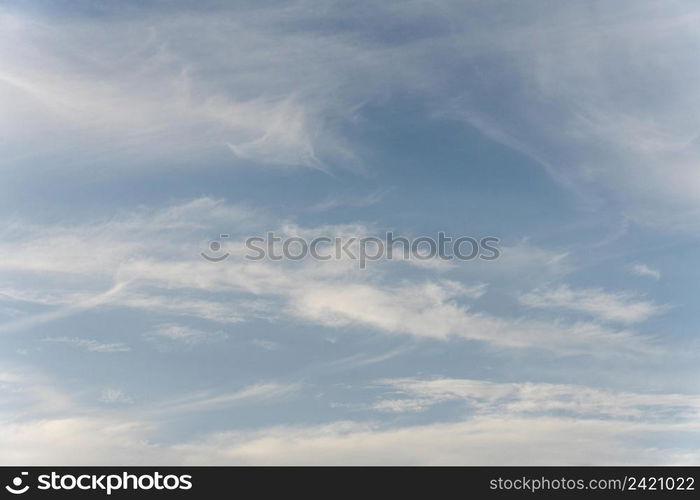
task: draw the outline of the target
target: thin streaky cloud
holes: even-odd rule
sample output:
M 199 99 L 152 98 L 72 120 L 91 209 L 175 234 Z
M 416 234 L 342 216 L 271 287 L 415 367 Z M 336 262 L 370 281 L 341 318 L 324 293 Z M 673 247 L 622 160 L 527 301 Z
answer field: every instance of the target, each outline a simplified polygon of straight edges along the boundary
M 75 346 L 84 350 L 92 352 L 112 353 L 119 352 L 130 352 L 132 348 L 122 343 L 106 343 L 93 339 L 73 337 L 47 337 L 43 341 L 54 343 L 61 343 Z
M 636 275 L 642 277 L 649 277 L 655 280 L 659 280 L 662 276 L 660 271 L 645 264 L 641 263 L 634 263 L 630 268 L 631 272 Z
M 700 65 L 700 7 L 696 0 L 589 2 L 452 0 L 319 3 L 311 0 L 266 4 L 180 0 L 122 6 L 84 2 L 5 2 L 0 9 L 0 448 L 3 464 L 86 464 L 691 464 L 700 462 L 697 325 L 700 321 L 697 250 L 700 231 Z M 499 238 L 500 257 L 493 261 L 379 259 L 363 270 L 347 255 L 330 261 L 246 260 L 250 236 L 377 238 L 389 232 L 412 239 L 438 235 Z M 216 240 L 228 257 L 217 264 L 202 257 Z
M 519 301 L 528 307 L 537 308 L 566 309 L 588 314 L 605 321 L 616 322 L 627 324 L 642 322 L 655 315 L 660 314 L 667 310 L 667 306 L 655 304 L 634 293 L 626 292 L 611 292 L 600 289 L 575 289 L 565 285 L 554 287 L 536 289 L 519 296 Z

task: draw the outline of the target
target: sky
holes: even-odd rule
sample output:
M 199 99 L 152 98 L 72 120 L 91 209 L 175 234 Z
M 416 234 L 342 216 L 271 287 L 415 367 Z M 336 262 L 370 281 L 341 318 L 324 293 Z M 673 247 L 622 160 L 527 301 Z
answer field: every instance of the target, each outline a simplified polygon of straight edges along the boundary
M 25 0 L 0 3 L 0 462 L 4 464 L 463 464 L 531 465 L 696 464 L 700 461 L 700 307 L 698 255 L 700 227 L 700 6 L 692 0 L 457 1 L 125 2 Z M 362 269 L 351 259 L 252 262 L 245 258 L 245 239 L 270 232 L 289 237 L 438 236 L 498 237 L 501 254 L 497 261 L 379 260 Z M 199 256 L 223 233 L 229 258 L 215 264 Z

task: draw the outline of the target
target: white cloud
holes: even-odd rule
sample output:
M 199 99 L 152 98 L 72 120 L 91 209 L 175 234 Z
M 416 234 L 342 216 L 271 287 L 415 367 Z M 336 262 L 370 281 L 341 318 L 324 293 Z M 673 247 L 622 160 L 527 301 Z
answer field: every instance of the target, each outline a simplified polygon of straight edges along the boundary
M 136 401 L 122 389 L 111 387 L 103 389 L 96 406 L 92 400 L 83 401 L 72 390 L 69 394 L 57 388 L 55 380 L 50 382 L 25 367 L 6 367 L 0 373 L 0 419 L 3 431 L 0 435 L 0 449 L 7 451 L 0 458 L 0 462 L 5 465 L 21 463 L 32 464 L 139 464 L 176 463 L 182 460 L 172 445 L 158 442 L 159 431 L 166 430 L 173 417 L 180 417 L 195 412 L 204 412 L 240 405 L 273 403 L 291 397 L 301 389 L 301 384 L 264 382 L 247 386 L 232 392 L 210 390 L 182 395 L 176 398 L 158 401 Z
M 567 323 L 557 319 L 542 321 L 525 318 L 507 319 L 473 311 L 458 302 L 459 293 L 438 283 L 420 284 L 403 284 L 398 288 L 383 288 L 366 284 L 347 283 L 340 286 L 318 284 L 292 296 L 292 313 L 324 325 L 334 327 L 367 326 L 393 334 L 409 334 L 421 338 L 439 339 L 460 338 L 483 341 L 496 346 L 516 348 L 536 348 L 561 352 L 593 352 L 601 354 L 651 352 L 651 348 L 640 338 L 625 330 L 612 330 L 595 323 Z
M 115 465 L 124 463 L 197 465 L 214 464 L 286 464 L 290 465 L 329 464 L 518 465 L 595 465 L 599 464 L 628 465 L 695 464 L 699 457 L 692 448 L 632 445 L 633 437 L 662 436 L 666 433 L 684 433 L 697 436 L 697 427 L 636 423 L 621 421 L 583 421 L 561 418 L 532 419 L 475 418 L 460 422 L 442 423 L 387 429 L 377 425 L 343 422 L 307 427 L 283 426 L 245 432 L 225 432 L 210 434 L 187 442 L 163 444 L 147 440 L 153 429 L 149 422 L 105 417 L 83 416 L 9 424 L 0 438 L 0 446 L 6 451 L 0 460 L 5 464 L 74 464 Z M 561 446 L 574 441 L 577 446 Z
M 368 327 L 375 331 L 440 340 L 455 338 L 476 340 L 503 347 L 548 349 L 560 352 L 597 352 L 602 354 L 652 352 L 646 341 L 629 331 L 602 326 L 594 322 L 567 322 L 557 316 L 550 319 L 507 318 L 474 310 L 474 301 L 484 296 L 488 288 L 482 280 L 467 283 L 431 277 L 409 281 L 396 277 L 391 267 L 375 261 L 371 273 L 357 273 L 357 262 L 348 258 L 323 262 L 252 262 L 244 259 L 243 231 L 259 228 L 251 220 L 265 218 L 215 200 L 204 198 L 154 210 L 142 209 L 107 222 L 68 226 L 31 226 L 22 232 L 19 222 L 0 247 L 0 265 L 10 278 L 3 292 L 6 299 L 32 302 L 46 306 L 48 310 L 0 325 L 1 331 L 15 331 L 92 308 L 131 307 L 154 313 L 196 317 L 220 323 L 240 322 L 249 317 L 292 316 L 333 328 Z M 550 291 L 544 290 L 528 295 L 529 304 L 557 308 L 576 308 L 604 319 L 632 323 L 662 310 L 658 306 L 623 295 L 602 294 L 597 291 L 574 292 L 565 287 Z M 565 256 L 521 244 L 499 279 L 523 276 L 522 268 L 534 274 L 536 266 L 556 267 Z M 232 235 L 225 248 L 232 256 L 216 265 L 199 258 L 201 235 L 213 233 L 212 226 L 232 224 L 233 220 L 242 236 Z M 369 228 L 358 224 L 307 228 L 282 224 L 280 234 L 315 236 L 320 234 L 354 236 L 370 233 Z M 103 235 L 102 244 L 121 250 L 101 255 L 99 247 L 92 249 L 98 258 L 85 262 L 85 242 Z M 34 248 L 54 238 L 69 238 L 71 243 L 58 246 L 56 257 Z M 524 260 L 516 256 L 529 252 L 534 255 Z
M 221 200 L 203 197 L 163 207 L 143 207 L 129 211 L 122 210 L 112 216 L 79 224 L 55 224 L 39 225 L 20 220 L 6 220 L 3 229 L 3 240 L 0 244 L 0 270 L 8 272 L 25 271 L 40 273 L 67 273 L 97 278 L 110 276 L 130 257 L 189 257 L 197 252 L 201 238 L 209 236 L 212 227 L 237 227 L 243 232 L 252 225 L 251 220 L 262 217 L 250 209 L 225 203 Z
M 146 437 L 153 428 L 146 422 L 129 420 L 119 417 L 75 415 L 71 416 L 8 422 L 3 424 L 4 431 L 0 440 L 0 447 L 7 451 L 0 460 L 6 465 L 17 464 L 45 464 L 68 465 L 134 463 L 157 463 L 160 458 L 165 459 L 163 450 L 149 445 Z
M 630 443 L 630 437 L 662 432 L 685 431 L 697 433 L 697 427 L 656 425 L 624 422 L 588 421 L 560 418 L 531 419 L 523 418 L 476 417 L 465 421 L 386 429 L 373 425 L 344 422 L 314 427 L 282 427 L 262 430 L 258 433 L 218 433 L 201 441 L 174 446 L 174 451 L 185 463 L 256 464 L 381 464 L 481 465 L 622 464 L 689 464 L 698 457 L 694 450 L 636 446 Z M 574 441 L 578 446 L 561 446 Z
M 62 343 L 73 345 L 88 351 L 105 353 L 126 352 L 131 351 L 130 347 L 122 343 L 106 343 L 91 339 L 72 337 L 48 337 L 44 339 L 45 342 Z
M 133 399 L 121 389 L 117 388 L 107 388 L 102 391 L 99 401 L 106 404 L 125 404 L 132 403 Z
M 277 351 L 284 347 L 280 343 L 268 340 L 262 339 L 254 339 L 249 342 L 253 345 L 265 350 L 270 351 Z
M 698 164 L 698 118 L 693 110 L 699 94 L 700 71 L 694 64 L 700 20 L 696 3 L 686 0 L 662 9 L 652 1 L 626 0 L 591 9 L 575 3 L 552 6 L 537 2 L 512 8 L 506 17 L 499 14 L 502 5 L 490 2 L 432 4 L 397 2 L 311 9 L 304 0 L 280 7 L 221 10 L 142 12 L 110 23 L 111 17 L 44 17 L 5 7 L 0 13 L 0 54 L 4 62 L 0 83 L 0 100 L 4 111 L 0 128 L 14 162 L 22 162 L 31 146 L 32 155 L 64 153 L 76 156 L 76 151 L 107 152 L 137 163 L 153 158 L 174 161 L 231 151 L 231 157 L 263 164 L 323 167 L 325 158 L 357 159 L 339 130 L 356 119 L 363 106 L 406 91 L 430 100 L 435 116 L 457 117 L 488 136 L 534 159 L 565 185 L 584 192 L 579 199 L 595 206 L 600 195 L 613 197 L 631 221 L 658 226 L 696 228 L 700 186 L 694 165 Z M 435 28 L 404 37 L 385 37 L 387 22 L 399 33 L 420 21 Z M 343 29 L 332 34 L 312 27 L 332 25 L 342 18 Z M 445 82 L 461 81 L 454 89 Z
M 519 296 L 520 302 L 528 307 L 562 309 L 585 313 L 599 318 L 606 321 L 619 322 L 629 324 L 644 321 L 650 317 L 664 311 L 666 307 L 657 305 L 652 302 L 642 299 L 635 294 L 624 292 L 611 293 L 600 289 L 573 289 L 566 285 L 550 288 L 539 288 Z
M 696 420 L 700 414 L 700 395 L 640 393 L 622 392 L 576 385 L 520 382 L 516 383 L 498 383 L 479 380 L 441 378 L 429 380 L 407 378 L 380 380 L 379 385 L 392 389 L 404 397 L 398 398 L 382 398 L 373 405 L 374 409 L 393 412 L 422 411 L 442 402 L 460 400 L 468 404 L 471 409 L 481 414 L 524 416 L 565 414 L 579 418 L 643 419 L 649 421 L 683 422 Z
M 698 41 L 699 16 L 696 3 L 685 1 L 663 10 L 652 2 L 624 1 L 591 10 L 581 4 L 561 4 L 552 9 L 525 7 L 507 16 L 484 23 L 484 28 L 464 29 L 454 34 L 454 43 L 470 54 L 476 52 L 491 62 L 488 68 L 479 65 L 479 79 L 474 79 L 463 94 L 444 105 L 445 114 L 463 119 L 491 138 L 528 156 L 542 165 L 560 181 L 581 193 L 582 200 L 595 206 L 600 195 L 613 197 L 633 221 L 665 228 L 678 227 L 697 229 L 698 191 L 700 187 L 693 167 L 700 155 L 697 138 L 698 122 L 692 103 L 697 100 L 700 72 L 691 63 Z M 508 81 L 506 107 L 502 113 L 494 110 L 492 103 L 504 101 L 503 81 Z M 456 8 L 449 13 L 458 17 L 471 9 Z
M 74 406 L 74 401 L 71 396 L 55 388 L 55 384 L 33 370 L 23 367 L 18 367 L 3 365 L 0 375 L 0 420 L 9 421 L 14 419 L 39 418 L 48 415 L 53 415 L 70 411 Z
M 147 337 L 157 340 L 162 340 L 189 345 L 193 345 L 221 341 L 227 339 L 228 335 L 220 331 L 205 331 L 184 325 L 168 323 L 160 325 L 151 332 L 147 334 Z
M 508 16 L 495 15 L 494 2 L 446 3 L 394 2 L 311 9 L 307 2 L 235 11 L 128 13 L 115 22 L 109 16 L 45 18 L 4 7 L 0 11 L 0 134 L 5 152 L 3 166 L 15 175 L 35 175 L 43 165 L 113 163 L 112 176 L 138 165 L 206 164 L 211 155 L 237 164 L 319 167 L 355 158 L 339 131 L 356 117 L 364 104 L 407 94 L 432 103 L 436 115 L 458 118 L 534 160 L 594 207 L 600 195 L 612 197 L 632 221 L 666 227 L 698 227 L 698 118 L 696 114 L 700 74 L 695 63 L 700 15 L 695 4 L 682 0 L 670 6 L 635 0 L 589 8 L 572 4 L 512 7 Z M 598 323 L 637 324 L 665 308 L 634 294 L 550 285 L 520 297 L 527 306 L 542 308 L 542 320 L 479 310 L 479 298 L 489 298 L 481 277 L 461 283 L 434 277 L 403 280 L 378 265 L 372 273 L 359 274 L 353 262 L 291 266 L 230 260 L 218 266 L 197 259 L 198 243 L 233 225 L 241 233 L 262 225 L 258 216 L 208 197 L 158 210 L 144 209 L 103 221 L 39 226 L 16 221 L 3 224 L 0 253 L 3 288 L 1 299 L 39 312 L 19 313 L 0 329 L 9 333 L 96 308 L 132 307 L 155 315 L 190 316 L 226 325 L 259 315 L 274 319 L 294 317 L 316 325 L 444 341 L 467 338 L 500 347 L 552 349 L 559 353 L 646 353 L 651 346 L 632 331 Z M 400 412 L 427 409 L 443 400 L 464 400 L 479 411 L 457 422 L 390 428 L 385 425 L 333 422 L 322 425 L 207 434 L 174 444 L 157 440 L 167 412 L 188 413 L 282 400 L 301 390 L 296 383 L 262 382 L 231 391 L 205 390 L 144 408 L 112 408 L 109 414 L 84 407 L 42 380 L 0 371 L 0 448 L 6 463 L 361 463 L 698 463 L 694 448 L 673 447 L 662 436 L 683 434 L 691 443 L 698 439 L 697 396 L 637 394 L 554 384 L 499 384 L 468 380 L 387 382 L 404 397 L 375 402 L 376 410 Z M 554 282 L 571 270 L 567 252 L 540 249 L 524 241 L 508 248 L 488 276 L 531 283 Z M 208 334 L 168 322 L 155 336 L 193 344 Z M 126 346 L 72 337 L 56 337 L 52 340 L 106 353 Z M 370 353 L 340 361 L 351 366 L 384 361 L 400 350 L 382 354 Z M 360 226 L 304 228 L 283 226 L 290 231 L 372 231 Z M 107 389 L 103 402 L 124 402 L 131 398 L 119 389 Z M 573 311 L 592 316 L 595 321 L 571 323 L 559 313 Z M 402 29 L 428 19 L 427 30 Z M 637 274 L 657 278 L 658 270 L 634 270 Z M 229 246 L 235 258 L 242 248 L 238 239 Z M 339 25 L 331 36 L 316 27 Z M 323 209 L 345 201 L 329 200 Z M 359 11 L 364 22 L 352 22 Z
M 8 413 L 0 406 L 4 432 L 0 434 L 0 449 L 6 450 L 0 458 L 3 464 L 211 464 L 515 464 L 694 464 L 699 457 L 693 446 L 683 447 L 667 437 L 683 435 L 689 444 L 700 437 L 700 428 L 697 423 L 698 395 L 620 393 L 579 386 L 544 384 L 498 384 L 475 380 L 438 379 L 434 380 L 398 379 L 381 381 L 384 386 L 403 393 L 407 401 L 424 400 L 430 405 L 445 399 L 461 398 L 477 405 L 479 411 L 458 421 L 393 427 L 374 422 L 336 421 L 306 426 L 276 426 L 240 431 L 211 432 L 183 439 L 162 441 L 157 437 L 168 430 L 171 421 L 192 412 L 215 410 L 238 404 L 258 404 L 283 399 L 298 392 L 299 384 L 259 383 L 230 393 L 208 392 L 189 394 L 163 402 L 149 402 L 144 405 L 112 406 L 109 412 L 79 405 L 48 385 L 34 383 L 9 371 L 0 372 L 0 389 L 4 402 L 9 394 L 31 395 L 26 401 L 28 411 Z M 125 395 L 118 390 L 107 393 L 108 401 L 124 401 Z M 39 416 L 39 409 L 53 405 L 52 413 Z M 57 396 L 69 405 L 54 405 Z
M 261 403 L 281 400 L 297 394 L 302 388 L 301 383 L 287 383 L 265 382 L 244 387 L 239 390 L 231 392 L 222 392 L 204 391 L 183 395 L 171 400 L 156 404 L 153 409 L 160 412 L 167 413 L 175 412 L 180 413 L 202 412 L 242 404 Z
M 251 161 L 258 164 L 321 167 L 315 142 L 327 135 L 320 148 L 323 154 L 338 158 L 348 154 L 326 123 L 330 111 L 343 103 L 329 103 L 325 86 L 338 87 L 343 77 L 327 66 L 332 56 L 349 49 L 328 37 L 324 45 L 313 45 L 313 39 L 273 29 L 286 21 L 290 9 L 238 9 L 235 16 L 222 16 L 216 12 L 183 13 L 166 9 L 155 16 L 149 14 L 123 18 L 120 22 L 99 18 L 46 17 L 6 8 L 0 11 L 0 55 L 5 63 L 0 78 L 0 101 L 6 111 L 0 121 L 0 129 L 10 144 L 22 150 L 31 141 L 36 154 L 69 154 L 76 158 L 76 151 L 106 153 L 143 164 L 145 159 L 173 162 L 208 154 Z M 314 47 L 318 57 L 308 57 Z
M 335 209 L 341 207 L 363 208 L 374 205 L 380 202 L 387 193 L 387 189 L 380 191 L 375 191 L 365 195 L 358 196 L 342 195 L 329 197 L 311 207 L 310 210 L 320 212 Z
M 661 279 L 661 272 L 657 269 L 648 266 L 648 265 L 641 263 L 635 263 L 630 267 L 630 271 L 634 274 L 638 276 L 645 277 L 650 277 L 656 280 Z

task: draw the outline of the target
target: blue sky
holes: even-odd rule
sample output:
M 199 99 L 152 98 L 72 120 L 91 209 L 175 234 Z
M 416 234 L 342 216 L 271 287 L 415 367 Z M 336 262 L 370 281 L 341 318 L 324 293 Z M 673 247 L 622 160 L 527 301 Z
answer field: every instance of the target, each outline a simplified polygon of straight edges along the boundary
M 4 463 L 285 464 L 620 464 L 697 463 L 700 443 L 698 365 L 698 249 L 700 197 L 700 71 L 698 64 L 700 10 L 690 1 L 551 2 L 527 1 L 277 2 L 0 2 L 0 427 L 0 456 Z M 374 262 L 363 272 L 352 261 L 250 262 L 243 258 L 243 240 L 271 231 L 288 236 L 375 236 L 390 231 L 407 237 L 448 235 L 498 236 L 503 255 L 494 262 Z M 198 256 L 221 233 L 229 234 L 230 259 L 214 264 Z

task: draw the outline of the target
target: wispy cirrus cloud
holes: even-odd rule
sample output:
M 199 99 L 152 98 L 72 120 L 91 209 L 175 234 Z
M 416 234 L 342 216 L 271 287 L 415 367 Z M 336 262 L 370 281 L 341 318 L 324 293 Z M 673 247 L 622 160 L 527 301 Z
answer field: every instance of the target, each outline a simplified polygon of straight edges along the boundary
M 106 404 L 128 404 L 133 402 L 133 399 L 126 393 L 122 389 L 116 388 L 105 388 L 102 392 L 99 401 Z
M 644 321 L 654 315 L 664 312 L 668 308 L 640 298 L 637 294 L 626 292 L 608 292 L 601 289 L 573 289 L 566 285 L 562 285 L 554 287 L 537 289 L 519 296 L 519 301 L 526 306 L 534 308 L 571 310 L 577 312 L 588 314 L 606 321 L 630 324 Z
M 645 277 L 649 277 L 657 280 L 661 279 L 661 273 L 659 270 L 642 263 L 635 263 L 630 267 L 630 271 L 634 274 L 638 276 Z
M 189 345 L 194 345 L 222 341 L 229 337 L 223 331 L 206 331 L 185 325 L 168 323 L 160 325 L 152 331 L 146 334 L 146 337 L 150 339 Z
M 125 18 L 117 24 L 97 17 L 42 16 L 36 11 L 29 14 L 21 9 L 3 8 L 0 12 L 0 54 L 5 62 L 0 82 L 0 100 L 7 111 L 0 126 L 13 146 L 20 148 L 32 137 L 34 144 L 43 144 L 36 154 L 92 158 L 102 153 L 139 162 L 196 160 L 197 155 L 263 165 L 323 167 L 318 155 L 336 157 L 346 155 L 340 137 L 334 137 L 327 122 L 330 110 L 348 107 L 341 102 L 330 103 L 328 92 L 322 92 L 324 84 L 338 87 L 340 78 L 327 65 L 331 52 L 351 50 L 327 37 L 332 46 L 315 57 L 298 57 L 312 48 L 312 39 L 271 27 L 283 23 L 288 13 L 274 9 L 240 9 L 234 17 L 206 9 L 196 14 L 167 9 L 159 14 Z M 225 58 L 221 53 L 220 36 L 228 38 Z M 183 29 L 199 32 L 193 40 L 182 36 Z M 300 73 L 290 72 L 290 62 L 304 68 Z M 45 141 L 54 133 L 61 141 Z M 73 57 L 79 46 L 81 57 Z
M 143 164 L 144 158 L 177 161 L 212 155 L 244 163 L 328 168 L 326 163 L 361 162 L 342 126 L 352 125 L 367 103 L 383 102 L 392 94 L 411 93 L 429 102 L 432 116 L 455 118 L 481 131 L 484 135 L 534 159 L 560 182 L 582 193 L 581 202 L 595 205 L 610 197 L 628 219 L 644 225 L 696 229 L 699 184 L 693 168 L 698 159 L 698 120 L 692 111 L 698 96 L 700 73 L 693 64 L 700 20 L 696 4 L 687 0 L 662 9 L 652 3 L 626 0 L 592 10 L 578 3 L 542 8 L 537 1 L 515 7 L 509 16 L 499 16 L 500 2 L 447 3 L 437 8 L 416 2 L 360 3 L 317 10 L 300 0 L 284 7 L 228 8 L 207 5 L 198 11 L 172 9 L 121 16 L 117 24 L 98 16 L 52 16 L 4 7 L 0 14 L 0 55 L 4 60 L 0 97 L 4 111 L 0 128 L 20 164 L 29 141 L 35 156 L 61 153 L 75 155 L 78 150 L 124 156 Z M 412 31 L 420 19 L 433 28 Z M 367 18 L 391 20 L 389 33 L 385 22 L 366 22 Z M 508 110 L 495 106 L 506 94 Z M 337 33 L 322 27 L 337 26 Z M 454 64 L 434 64 L 447 59 Z
M 341 420 L 306 426 L 280 425 L 241 430 L 223 430 L 162 442 L 151 437 L 167 430 L 168 422 L 194 412 L 211 411 L 233 405 L 254 404 L 278 401 L 296 393 L 300 387 L 288 384 L 260 383 L 229 393 L 203 392 L 164 402 L 110 406 L 111 411 L 82 408 L 74 404 L 54 414 L 38 418 L 1 413 L 6 431 L 0 437 L 0 447 L 7 451 L 1 458 L 3 463 L 81 464 L 156 463 L 179 464 L 292 464 L 314 463 L 335 464 L 512 464 L 516 465 L 557 464 L 692 464 L 698 457 L 694 448 L 681 446 L 665 437 L 682 435 L 691 440 L 700 435 L 697 423 L 698 397 L 693 395 L 617 393 L 587 387 L 550 384 L 501 384 L 476 380 L 446 379 L 393 379 L 379 382 L 383 387 L 399 392 L 410 400 L 424 399 L 431 406 L 441 401 L 461 399 L 477 406 L 478 412 L 455 421 L 413 425 L 388 426 L 376 421 L 360 422 Z M 14 385 L 14 392 L 28 382 L 6 376 Z M 642 435 L 647 443 L 653 436 L 656 446 L 636 444 Z M 48 395 L 45 389 L 36 404 L 45 406 Z M 108 398 L 122 401 L 124 395 L 114 390 Z M 574 439 L 578 446 L 560 446 Z M 164 411 L 170 418 L 163 420 L 158 418 Z
M 656 229 L 698 231 L 700 72 L 696 63 L 700 9 L 689 0 L 660 5 L 644 0 L 624 0 L 590 6 L 589 2 L 405 1 L 330 3 L 321 8 L 307 0 L 283 4 L 236 5 L 213 2 L 117 6 L 9 3 L 0 8 L 0 131 L 2 186 L 8 215 L 0 226 L 0 326 L 3 360 L 21 352 L 21 362 L 43 364 L 52 372 L 44 377 L 27 366 L 0 369 L 0 459 L 6 463 L 357 463 L 698 463 L 698 396 L 691 392 L 696 369 L 690 307 L 679 308 L 682 324 L 667 314 L 662 299 L 637 293 L 630 273 L 659 281 L 662 272 L 643 263 L 632 264 L 613 287 L 604 259 L 625 256 L 657 262 L 647 243 L 659 241 Z M 243 259 L 245 237 L 274 229 L 288 236 L 338 235 L 365 236 L 402 224 L 411 233 L 440 228 L 482 228 L 493 223 L 503 233 L 502 257 L 495 263 L 375 262 L 370 272 L 358 272 L 356 262 L 250 262 Z M 219 264 L 203 261 L 198 254 L 223 232 L 230 258 Z M 692 287 L 651 287 L 670 304 L 691 303 Z M 649 376 L 649 392 L 636 392 L 624 384 L 641 373 Z M 73 370 L 69 348 L 88 352 L 80 360 L 91 369 Z M 612 237 L 599 238 L 612 220 L 625 221 Z M 430 379 L 421 374 L 438 372 L 466 378 Z M 663 276 L 679 276 L 670 258 Z M 57 349 L 26 349 L 37 340 Z
M 171 412 L 184 413 L 209 411 L 243 404 L 272 402 L 291 397 L 296 394 L 302 389 L 303 385 L 299 383 L 263 382 L 247 386 L 233 392 L 212 391 L 208 390 L 179 396 L 173 399 L 156 404 L 152 409 L 154 411 L 167 413 Z
M 11 331 L 91 308 L 129 307 L 147 311 L 200 318 L 221 323 L 236 323 L 261 313 L 254 300 L 267 299 L 275 312 L 329 328 L 369 328 L 378 332 L 437 340 L 457 338 L 479 341 L 507 348 L 537 348 L 561 352 L 596 351 L 602 353 L 652 351 L 646 340 L 627 330 L 608 327 L 593 321 L 572 322 L 558 315 L 549 320 L 509 318 L 476 310 L 473 303 L 489 290 L 483 282 L 469 283 L 436 277 L 428 267 L 422 280 L 406 280 L 391 273 L 390 266 L 375 266 L 372 273 L 356 273 L 356 262 L 349 259 L 324 262 L 250 262 L 243 258 L 246 249 L 241 236 L 234 235 L 226 249 L 232 257 L 217 265 L 199 258 L 199 234 L 206 235 L 206 229 L 236 221 L 240 231 L 255 227 L 248 212 L 215 200 L 203 198 L 164 208 L 140 211 L 108 223 L 30 228 L 0 245 L 0 255 L 9 256 L 0 266 L 18 277 L 4 292 L 8 299 L 24 300 L 50 307 L 48 311 L 0 325 L 0 329 Z M 552 290 L 540 289 L 520 298 L 532 307 L 581 310 L 604 320 L 633 323 L 661 311 L 660 307 L 622 294 L 616 295 L 593 290 L 574 291 L 564 286 Z M 515 260 L 509 264 L 507 254 L 502 258 L 506 266 L 495 271 L 516 276 L 539 265 L 548 270 L 565 256 L 540 250 L 529 244 L 514 252 Z M 365 225 L 325 225 L 313 229 L 283 224 L 282 233 L 310 235 L 327 234 L 372 234 Z M 98 235 L 105 235 L 105 245 L 120 251 L 85 256 L 84 242 Z M 33 249 L 52 240 L 52 236 L 71 241 L 57 247 L 56 259 Z M 41 285 L 34 285 L 18 276 L 30 276 L 42 271 Z M 72 276 L 72 288 L 64 289 L 66 275 Z M 162 336 L 178 336 L 172 328 Z M 526 258 L 521 255 L 534 248 L 534 254 Z M 150 245 L 157 235 L 158 246 Z M 106 293 L 98 287 L 110 287 Z
M 132 348 L 122 343 L 106 343 L 93 339 L 73 337 L 47 337 L 43 341 L 54 343 L 61 343 L 75 346 L 82 349 L 92 352 L 110 353 L 121 352 L 128 352 Z
M 312 463 L 343 465 L 549 465 L 553 463 L 571 465 L 594 465 L 601 462 L 617 465 L 692 465 L 698 461 L 698 453 L 692 448 L 671 445 L 652 447 L 634 444 L 636 439 L 650 436 L 697 435 L 697 427 L 690 425 L 566 419 L 562 418 L 472 418 L 464 421 L 386 428 L 378 424 L 343 421 L 313 426 L 276 426 L 256 430 L 211 433 L 185 442 L 155 444 L 147 439 L 155 431 L 153 422 L 104 416 L 79 416 L 8 424 L 0 442 L 0 446 L 9 451 L 2 458 L 2 463 L 119 465 L 125 463 L 146 465 L 155 463 L 179 465 L 236 464 L 302 465 Z M 560 446 L 574 439 L 578 446 Z
M 391 412 L 424 411 L 438 404 L 450 401 L 461 401 L 480 414 L 507 415 L 557 415 L 564 414 L 581 418 L 594 418 L 641 419 L 655 421 L 689 422 L 697 418 L 700 413 L 700 395 L 639 393 L 616 391 L 576 385 L 522 382 L 510 383 L 500 383 L 481 380 L 444 378 L 426 379 L 409 378 L 405 379 L 390 379 L 378 381 L 378 385 L 394 391 L 404 397 L 382 398 L 373 404 L 372 409 Z

